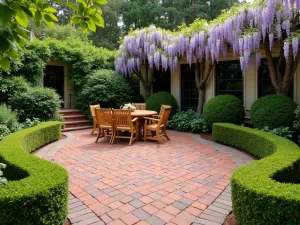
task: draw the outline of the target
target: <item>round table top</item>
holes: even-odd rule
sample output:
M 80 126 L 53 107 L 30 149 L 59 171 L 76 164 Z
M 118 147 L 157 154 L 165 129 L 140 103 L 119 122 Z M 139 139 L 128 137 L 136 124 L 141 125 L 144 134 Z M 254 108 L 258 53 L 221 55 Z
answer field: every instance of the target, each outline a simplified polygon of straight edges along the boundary
M 148 110 L 133 110 L 135 111 L 131 112 L 131 116 L 134 117 L 143 117 L 152 116 L 158 114 L 156 111 Z

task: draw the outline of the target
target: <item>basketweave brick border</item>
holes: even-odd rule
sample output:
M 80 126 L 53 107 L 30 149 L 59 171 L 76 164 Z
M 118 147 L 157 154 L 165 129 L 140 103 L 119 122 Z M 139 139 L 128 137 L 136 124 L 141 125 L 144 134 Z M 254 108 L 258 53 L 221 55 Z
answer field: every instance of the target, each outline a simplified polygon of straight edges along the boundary
M 227 215 L 232 211 L 231 194 L 230 183 L 225 190 L 213 201 L 191 225 L 222 225 Z M 77 198 L 70 193 L 69 198 L 69 212 L 68 217 L 73 225 L 104 225 L 105 223 L 87 206 Z M 176 133 L 189 136 L 203 144 L 210 146 L 223 153 L 224 153 L 230 157 L 238 168 L 255 160 L 247 154 L 227 146 L 222 145 L 211 141 L 206 140 L 195 134 L 173 131 L 169 131 Z M 74 133 L 85 131 L 83 130 L 79 131 L 69 132 L 62 133 L 67 137 L 65 139 L 59 140 L 48 145 L 42 148 L 38 151 L 34 153 L 37 157 L 43 158 L 49 161 L 54 161 L 53 156 L 63 147 L 75 139 Z

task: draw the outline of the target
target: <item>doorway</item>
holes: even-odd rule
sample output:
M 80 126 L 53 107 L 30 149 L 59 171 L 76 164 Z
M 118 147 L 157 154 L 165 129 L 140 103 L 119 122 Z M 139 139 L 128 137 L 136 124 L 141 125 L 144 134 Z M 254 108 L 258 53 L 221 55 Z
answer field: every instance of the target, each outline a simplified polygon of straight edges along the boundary
M 63 107 L 64 95 L 64 66 L 59 66 L 47 65 L 44 72 L 44 87 L 46 87 L 53 88 L 59 95 L 62 100 L 61 107 Z

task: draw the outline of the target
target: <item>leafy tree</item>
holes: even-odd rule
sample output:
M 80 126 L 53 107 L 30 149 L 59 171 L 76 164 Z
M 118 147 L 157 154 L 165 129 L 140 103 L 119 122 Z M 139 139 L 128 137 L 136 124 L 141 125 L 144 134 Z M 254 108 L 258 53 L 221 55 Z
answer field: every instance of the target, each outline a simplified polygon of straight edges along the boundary
M 104 47 L 110 49 L 116 49 L 119 45 L 118 41 L 121 34 L 121 27 L 119 26 L 120 20 L 120 5 L 125 1 L 123 0 L 111 0 L 104 6 L 103 7 L 103 16 L 105 23 L 105 24 L 104 28 L 97 28 L 96 32 L 90 33 L 90 37 L 93 41 L 94 45 L 101 47 Z
M 43 22 L 48 26 L 53 26 L 54 23 L 59 21 L 56 16 L 57 10 L 50 5 L 46 0 L 28 0 L 18 1 L 0 0 L 0 67 L 5 70 L 10 69 L 10 62 L 9 58 L 17 59 L 19 54 L 18 55 L 19 48 L 25 44 L 29 39 L 28 30 L 26 29 L 29 24 L 29 19 L 32 18 L 35 24 L 39 26 Z M 71 24 L 79 24 L 83 30 L 89 30 L 96 31 L 96 26 L 104 26 L 104 21 L 102 15 L 102 10 L 99 4 L 106 4 L 107 0 L 78 0 L 77 4 L 71 2 L 67 2 L 66 5 L 75 11 L 71 19 Z
M 71 38 L 80 40 L 85 43 L 89 43 L 90 41 L 88 35 L 89 37 L 89 33 L 82 30 L 81 27 L 77 28 L 69 24 L 65 25 L 56 25 L 52 27 L 46 27 L 43 31 L 43 35 L 44 33 L 45 37 L 50 37 L 59 40 L 63 41 L 70 37 Z
M 215 19 L 224 9 L 228 9 L 235 3 L 239 0 L 170 0 L 125 0 L 121 7 L 121 13 L 124 24 L 124 31 L 128 32 L 130 28 L 141 28 L 153 24 L 159 27 L 172 30 L 177 28 L 182 23 L 190 24 L 197 18 L 209 20 Z

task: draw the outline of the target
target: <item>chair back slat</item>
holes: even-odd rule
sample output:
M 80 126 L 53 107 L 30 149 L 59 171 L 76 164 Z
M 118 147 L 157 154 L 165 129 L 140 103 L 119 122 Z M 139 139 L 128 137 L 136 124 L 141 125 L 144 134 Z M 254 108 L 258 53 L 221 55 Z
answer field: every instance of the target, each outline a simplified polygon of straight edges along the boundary
M 96 108 L 95 111 L 96 115 L 96 119 L 97 119 L 99 125 L 110 126 L 112 125 L 112 114 L 111 109 L 101 108 Z
M 171 106 L 163 105 L 161 109 L 161 114 L 158 124 L 158 126 L 164 125 L 165 126 L 167 122 L 171 112 L 171 108 L 172 108 Z
M 169 105 L 163 105 L 162 103 L 159 116 L 161 117 L 162 116 L 163 108 L 171 108 L 171 106 Z
M 113 109 L 113 117 L 115 125 L 115 126 L 120 127 L 130 127 L 132 123 L 131 110 L 115 109 Z
M 100 104 L 96 104 L 98 105 L 92 105 L 88 106 L 90 107 L 90 111 L 93 118 L 94 117 L 96 116 L 95 111 L 96 108 L 100 108 Z
M 146 110 L 146 103 L 132 103 L 132 105 L 136 107 L 137 110 Z

